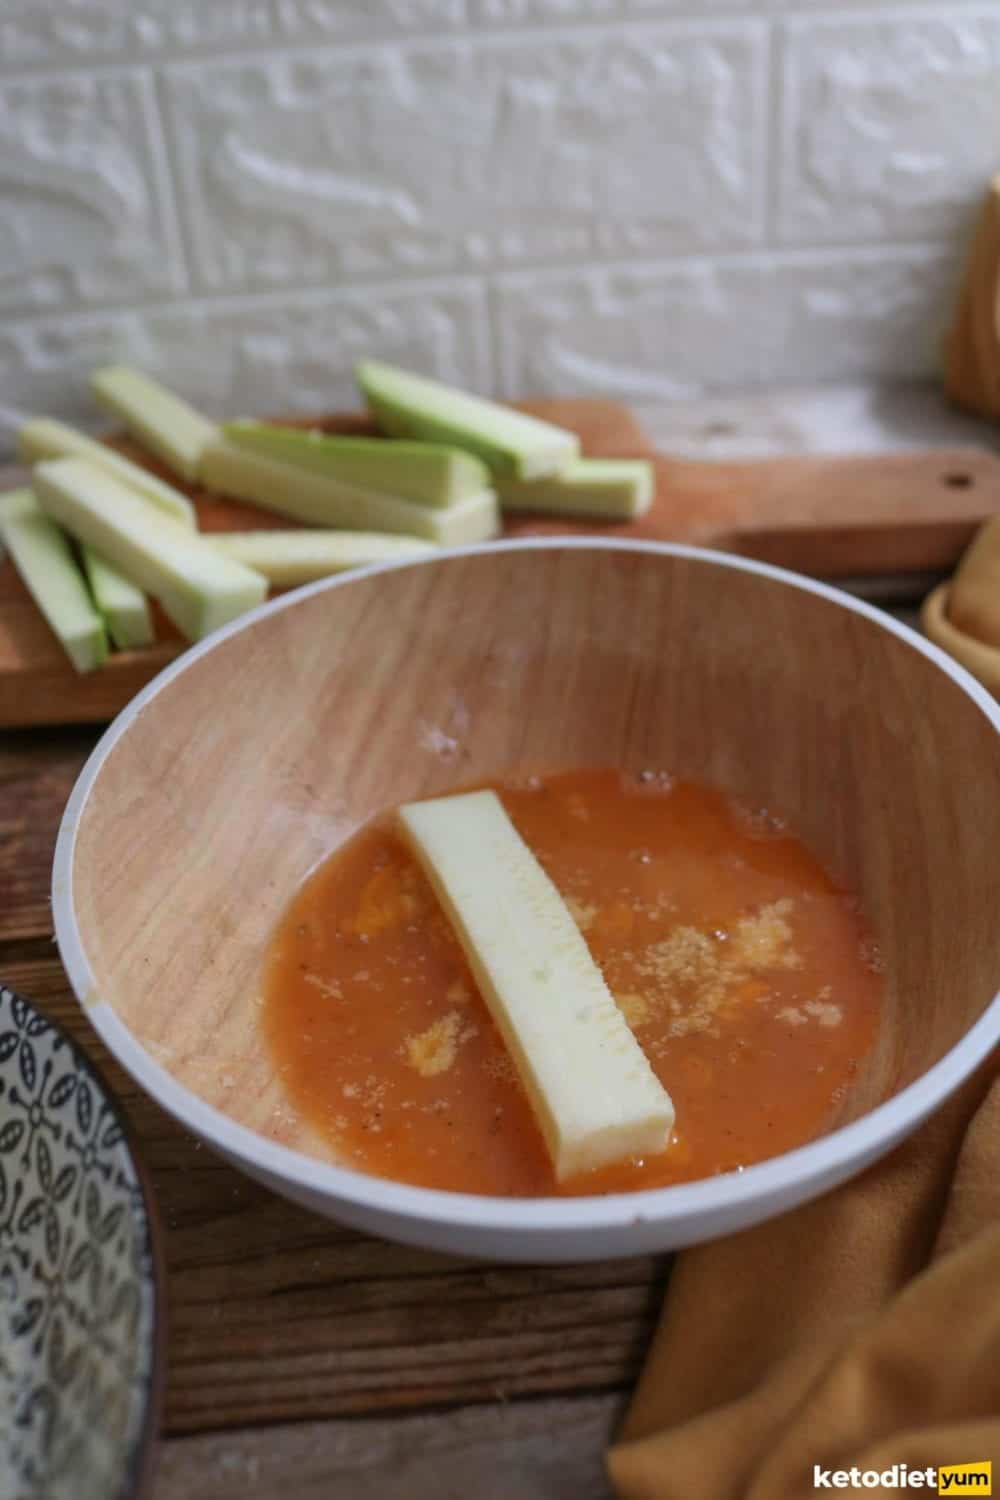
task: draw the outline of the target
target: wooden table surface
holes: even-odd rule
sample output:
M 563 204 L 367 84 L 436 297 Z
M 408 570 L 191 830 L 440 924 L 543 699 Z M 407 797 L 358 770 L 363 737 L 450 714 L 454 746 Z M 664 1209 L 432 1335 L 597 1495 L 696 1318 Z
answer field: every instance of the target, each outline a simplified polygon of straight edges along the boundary
M 54 840 L 63 804 L 101 729 L 92 727 L 7 732 L 0 736 L 0 980 L 27 995 L 76 1038 L 104 1071 L 132 1122 L 152 1176 L 163 1228 L 169 1310 L 167 1382 L 159 1460 L 150 1500 L 466 1500 L 609 1500 L 601 1455 L 638 1371 L 661 1302 L 668 1269 L 666 1257 L 561 1267 L 497 1267 L 394 1246 L 338 1227 L 280 1199 L 212 1156 L 133 1085 L 99 1042 L 73 998 L 52 941 L 48 886 Z M 883 580 L 882 595 L 900 619 L 915 620 L 905 604 L 906 580 Z

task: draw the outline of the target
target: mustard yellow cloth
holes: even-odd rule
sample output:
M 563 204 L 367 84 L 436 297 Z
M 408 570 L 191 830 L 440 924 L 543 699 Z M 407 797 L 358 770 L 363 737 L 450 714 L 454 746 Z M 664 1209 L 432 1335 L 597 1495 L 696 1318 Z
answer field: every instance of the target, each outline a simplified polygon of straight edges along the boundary
M 680 1255 L 673 1272 L 660 1325 L 622 1431 L 607 1458 L 612 1484 L 623 1500 L 815 1500 L 814 1470 L 880 1470 L 994 1461 L 996 1495 L 1000 1488 L 1000 1055 L 888 1159 L 830 1195 L 758 1228 Z
M 962 664 L 996 696 L 1000 698 L 1000 516 L 984 524 L 967 550 L 952 580 L 934 590 L 924 602 L 921 619 L 925 634 Z

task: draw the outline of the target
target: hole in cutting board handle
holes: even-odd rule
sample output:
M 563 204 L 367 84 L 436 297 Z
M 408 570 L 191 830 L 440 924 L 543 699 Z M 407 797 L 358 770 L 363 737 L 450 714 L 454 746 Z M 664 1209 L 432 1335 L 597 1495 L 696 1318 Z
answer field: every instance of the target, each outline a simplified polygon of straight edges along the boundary
M 969 473 L 955 471 L 947 473 L 942 476 L 942 483 L 949 488 L 958 489 L 965 489 L 973 487 L 975 480 Z

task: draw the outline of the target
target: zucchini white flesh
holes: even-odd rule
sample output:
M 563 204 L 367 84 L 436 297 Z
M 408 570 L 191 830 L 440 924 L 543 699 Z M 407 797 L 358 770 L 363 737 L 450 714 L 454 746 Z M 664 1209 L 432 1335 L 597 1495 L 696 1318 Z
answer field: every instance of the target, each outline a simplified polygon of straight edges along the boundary
M 22 490 L 0 497 L 0 537 L 31 596 L 69 657 L 77 672 L 86 673 L 100 666 L 107 659 L 108 645 L 104 623 L 92 601 L 67 539 L 57 525 L 40 510 L 31 491 Z
M 441 546 L 456 546 L 487 540 L 499 530 L 499 511 L 494 491 L 486 490 L 442 509 L 361 488 L 331 477 L 312 473 L 220 440 L 206 447 L 202 465 L 203 481 L 208 488 L 319 527 L 410 534 Z
M 36 418 L 23 425 L 17 435 L 18 456 L 26 463 L 33 463 L 47 459 L 74 456 L 87 458 L 129 485 L 175 520 L 193 529 L 197 525 L 194 507 L 188 497 L 104 443 L 97 441 L 54 419 Z
M 497 478 L 496 485 L 502 510 L 574 515 L 596 519 L 621 520 L 635 519 L 650 509 L 654 492 L 654 473 L 652 463 L 639 459 L 579 458 L 555 475 L 532 481 Z
M 43 510 L 81 542 L 90 545 L 137 586 L 158 599 L 167 614 L 188 639 L 197 640 L 265 600 L 267 593 L 267 579 L 219 553 L 201 536 L 156 513 L 136 493 L 86 459 L 68 458 L 39 464 L 34 471 L 34 486 Z
M 434 506 L 448 506 L 490 487 L 490 474 L 480 459 L 446 444 L 387 440 L 383 438 L 332 434 L 245 420 L 224 424 L 223 436 L 236 446 L 355 486 Z
M 437 548 L 416 538 L 382 534 L 304 528 L 292 531 L 263 530 L 243 533 L 216 533 L 205 538 L 221 553 L 242 563 L 261 574 L 277 587 L 293 587 L 344 571 L 377 563 L 433 555 Z
M 154 628 L 148 601 L 144 593 L 118 570 L 87 544 L 81 544 L 80 552 L 84 570 L 94 602 L 104 621 L 111 640 L 120 649 L 135 649 L 151 645 L 154 639 Z
M 199 477 L 201 455 L 207 443 L 217 436 L 218 427 L 187 402 L 145 374 L 124 366 L 110 366 L 97 370 L 92 377 L 92 388 L 99 401 L 122 421 L 133 436 L 187 481 L 196 481 Z
M 398 810 L 399 827 L 428 877 L 457 936 L 531 1101 L 558 1179 L 665 1148 L 674 1117 L 673 1106 L 625 1020 L 559 892 L 515 828 L 496 793 L 483 791 L 409 804 Z

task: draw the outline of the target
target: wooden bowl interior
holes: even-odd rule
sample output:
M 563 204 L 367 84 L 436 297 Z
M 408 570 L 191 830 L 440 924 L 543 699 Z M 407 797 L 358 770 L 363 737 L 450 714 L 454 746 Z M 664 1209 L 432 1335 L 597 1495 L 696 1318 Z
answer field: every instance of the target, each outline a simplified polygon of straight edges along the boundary
M 921 1074 L 960 1039 L 1000 986 L 1000 950 L 993 899 L 996 850 L 1000 845 L 1000 735 L 948 676 L 892 633 L 824 597 L 707 560 L 595 548 L 509 550 L 440 560 L 328 588 L 255 622 L 198 659 L 142 709 L 110 752 L 82 812 L 74 858 L 72 898 L 97 992 L 175 1078 L 234 1119 L 288 1145 L 329 1158 L 330 1151 L 294 1113 L 261 1042 L 261 957 L 292 892 L 318 860 L 376 810 L 513 769 L 549 769 L 572 765 L 660 766 L 712 782 L 787 819 L 829 868 L 856 890 L 876 930 L 886 965 L 888 998 L 877 1048 L 843 1110 L 852 1119 Z

